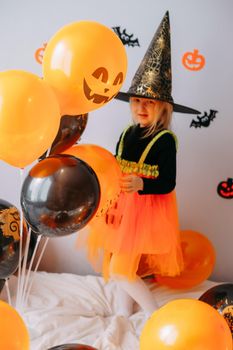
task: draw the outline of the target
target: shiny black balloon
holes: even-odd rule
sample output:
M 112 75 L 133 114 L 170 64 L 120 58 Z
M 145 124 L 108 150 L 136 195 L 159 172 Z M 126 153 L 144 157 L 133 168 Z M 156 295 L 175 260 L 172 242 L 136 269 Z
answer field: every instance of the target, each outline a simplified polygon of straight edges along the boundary
M 32 257 L 35 249 L 38 238 L 39 237 L 38 234 L 32 231 L 31 232 L 30 240 L 29 244 L 28 253 L 27 259 L 27 263 L 30 263 Z
M 4 279 L 0 279 L 0 294 L 5 284 L 5 280 Z
M 20 236 L 20 214 L 17 208 L 10 203 L 4 200 L 0 199 L 0 279 L 5 279 L 11 275 L 17 270 L 19 262 Z M 23 230 L 23 234 L 24 242 L 26 237 L 27 231 L 26 225 L 24 225 Z
M 57 346 L 47 349 L 50 350 L 97 350 L 97 349 L 87 345 L 79 344 L 65 344 Z
M 60 153 L 61 153 L 70 147 L 78 141 L 86 127 L 88 118 L 88 114 L 83 114 L 81 115 L 73 116 L 65 115 L 61 117 L 59 129 L 57 134 L 53 142 L 50 150 L 49 155 L 54 155 Z M 40 158 L 40 159 L 44 159 L 46 156 L 47 152 L 45 152 Z
M 227 322 L 231 331 L 233 337 L 233 284 L 228 283 L 224 283 L 213 287 L 206 291 L 199 299 L 200 300 L 210 305 L 216 309 L 219 313 L 223 315 L 223 316 Z
M 23 184 L 21 194 L 21 203 L 24 215 L 27 222 L 34 232 L 50 237 L 63 236 L 76 232 L 85 226 L 95 214 L 99 204 L 100 196 L 100 188 L 98 179 L 95 173 L 89 165 L 83 161 L 73 156 L 67 155 L 55 155 L 47 158 L 35 165 L 30 171 Z

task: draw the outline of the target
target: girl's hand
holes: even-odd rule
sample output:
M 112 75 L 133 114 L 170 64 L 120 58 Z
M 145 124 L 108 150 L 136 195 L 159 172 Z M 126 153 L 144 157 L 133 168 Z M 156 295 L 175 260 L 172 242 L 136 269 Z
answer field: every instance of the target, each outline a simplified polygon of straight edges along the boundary
M 136 192 L 139 190 L 143 190 L 143 181 L 141 177 L 134 175 L 125 175 L 121 178 L 120 182 L 120 186 L 122 191 L 127 193 L 131 193 Z

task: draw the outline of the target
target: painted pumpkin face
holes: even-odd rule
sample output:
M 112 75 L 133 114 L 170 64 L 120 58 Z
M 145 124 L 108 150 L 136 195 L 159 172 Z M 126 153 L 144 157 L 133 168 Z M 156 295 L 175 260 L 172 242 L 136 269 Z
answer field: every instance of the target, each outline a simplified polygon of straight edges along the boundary
M 90 22 L 83 21 L 76 22 L 64 27 L 49 41 L 44 53 L 43 66 L 44 79 L 52 86 L 58 99 L 61 109 L 61 114 L 74 115 L 87 113 L 92 110 L 99 108 L 111 100 L 119 91 L 122 85 L 126 75 L 127 65 L 127 58 L 124 46 L 116 34 L 110 29 L 96 22 Z
M 232 178 L 228 178 L 227 181 L 224 181 L 220 182 L 217 188 L 217 191 L 220 196 L 224 198 L 230 199 L 233 198 L 233 180 Z
M 112 99 L 117 93 L 119 90 L 119 85 L 121 86 L 123 82 L 123 73 L 121 72 L 117 74 L 117 76 L 113 80 L 112 87 L 108 84 L 107 84 L 109 80 L 108 73 L 107 69 L 103 67 L 98 67 L 93 73 L 91 78 L 89 78 L 89 84 L 85 78 L 84 77 L 83 88 L 86 99 L 94 103 L 99 104 L 106 103 Z M 94 86 L 94 90 L 93 92 L 93 88 Z

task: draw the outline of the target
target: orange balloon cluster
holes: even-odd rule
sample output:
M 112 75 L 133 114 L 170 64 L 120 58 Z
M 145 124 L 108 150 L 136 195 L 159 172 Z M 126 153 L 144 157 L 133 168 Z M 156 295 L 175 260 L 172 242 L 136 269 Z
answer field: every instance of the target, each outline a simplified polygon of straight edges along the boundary
M 230 330 L 224 318 L 213 308 L 207 304 L 198 300 L 186 299 L 182 299 L 172 301 L 153 313 L 151 317 L 146 323 L 142 331 L 140 338 L 140 350 L 198 350 L 232 350 L 232 339 Z
M 119 166 L 114 156 L 107 150 L 99 146 L 90 144 L 84 144 L 80 145 L 76 145 L 68 149 L 63 153 L 72 155 L 86 162 L 93 169 L 97 176 L 100 184 L 101 195 L 100 200 L 99 208 L 97 211 L 96 216 L 100 216 L 106 213 L 107 210 L 116 199 L 120 192 L 120 188 L 119 181 L 121 175 L 121 171 Z
M 23 168 L 39 158 L 50 147 L 56 136 L 59 129 L 61 115 L 73 116 L 82 115 L 105 105 L 118 93 L 126 77 L 127 63 L 127 57 L 125 47 L 113 30 L 97 22 L 89 21 L 81 21 L 69 24 L 60 29 L 51 39 L 45 49 L 43 60 L 43 80 L 29 72 L 17 70 L 11 70 L 0 73 L 0 159 L 14 166 Z
M 200 233 L 190 230 L 181 231 L 181 244 L 183 253 L 184 261 L 184 269 L 179 276 L 171 277 L 161 276 L 157 275 L 156 279 L 159 284 L 165 285 L 171 288 L 178 289 L 186 289 L 191 288 L 199 284 L 207 279 L 211 274 L 213 270 L 215 262 L 215 250 L 212 244 L 207 237 Z
M 49 148 L 58 131 L 60 123 L 60 114 L 58 102 L 52 90 L 47 83 L 32 73 L 18 70 L 11 70 L 0 73 L 0 159 L 1 159 L 14 166 L 22 168 L 30 164 L 35 160 Z
M 0 349 L 11 350 L 30 350 L 29 338 L 29 334 L 23 320 L 14 308 L 2 301 L 0 301 Z
M 127 60 L 126 51 L 121 41 L 115 33 L 107 27 L 97 22 L 89 21 L 81 21 L 69 24 L 60 29 L 50 40 L 47 45 L 44 54 L 42 66 L 44 78 L 54 89 L 60 105 L 62 115 L 76 115 L 83 114 L 101 107 L 108 102 L 117 94 L 121 87 L 126 76 L 127 64 Z

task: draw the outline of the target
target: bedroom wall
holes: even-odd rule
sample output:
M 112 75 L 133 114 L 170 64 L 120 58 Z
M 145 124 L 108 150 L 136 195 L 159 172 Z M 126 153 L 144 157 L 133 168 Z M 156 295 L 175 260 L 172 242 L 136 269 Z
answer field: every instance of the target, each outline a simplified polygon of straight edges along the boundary
M 129 65 L 128 74 L 122 90 L 126 91 L 137 68 L 166 10 L 170 12 L 172 49 L 173 95 L 175 102 L 199 109 L 204 117 L 205 111 L 210 121 L 210 110 L 218 111 L 209 126 L 201 125 L 196 116 L 174 114 L 173 129 L 179 140 L 177 188 L 181 229 L 189 229 L 203 233 L 211 240 L 215 247 L 217 255 L 217 260 L 212 279 L 233 281 L 232 256 L 233 237 L 232 233 L 233 221 L 233 199 L 224 199 L 217 194 L 216 190 L 219 183 L 233 177 L 232 147 L 233 143 L 232 139 L 233 121 L 232 108 L 233 90 L 232 86 L 233 76 L 232 60 L 233 54 L 232 38 L 233 28 L 232 14 L 233 4 L 232 0 L 196 0 L 195 2 L 179 0 L 146 0 L 142 1 L 128 0 L 123 1 L 93 0 L 42 0 L 38 1 L 22 0 L 0 0 L 0 70 L 15 69 L 23 69 L 42 76 L 41 56 L 34 53 L 41 48 L 39 53 L 43 55 L 43 46 L 58 29 L 71 22 L 82 20 L 95 20 L 109 27 L 119 26 L 138 40 L 140 46 L 126 46 Z M 128 104 L 118 101 L 112 101 L 104 107 L 89 114 L 88 124 L 80 142 L 97 144 L 113 152 L 115 144 L 122 129 L 129 121 Z M 52 271 L 62 271 L 83 274 L 94 273 L 86 260 L 84 252 L 76 252 L 75 247 L 75 234 L 62 238 L 51 239 L 41 264 L 41 269 Z M 18 206 L 22 179 L 19 170 L 5 163 L 0 160 L 0 197 Z M 188 63 L 187 56 L 193 60 Z M 194 52 L 198 57 L 195 61 Z M 24 170 L 24 177 L 28 170 Z

